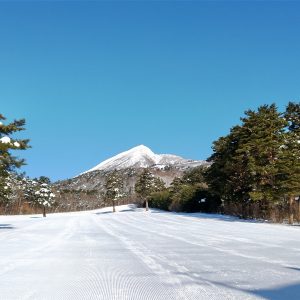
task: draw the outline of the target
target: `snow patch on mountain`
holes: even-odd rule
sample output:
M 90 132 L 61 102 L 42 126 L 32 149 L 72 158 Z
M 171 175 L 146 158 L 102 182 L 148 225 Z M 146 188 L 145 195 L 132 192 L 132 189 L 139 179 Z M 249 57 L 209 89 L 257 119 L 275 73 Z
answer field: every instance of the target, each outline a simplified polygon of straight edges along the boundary
M 143 145 L 138 146 L 117 155 L 102 162 L 88 171 L 82 173 L 82 174 L 98 170 L 103 170 L 108 171 L 124 169 L 129 168 L 143 168 L 152 167 L 157 165 L 158 169 L 162 165 L 169 165 L 173 166 L 186 164 L 191 165 L 200 165 L 205 163 L 204 161 L 190 160 L 185 159 L 179 156 L 168 154 L 156 154 L 149 148 Z

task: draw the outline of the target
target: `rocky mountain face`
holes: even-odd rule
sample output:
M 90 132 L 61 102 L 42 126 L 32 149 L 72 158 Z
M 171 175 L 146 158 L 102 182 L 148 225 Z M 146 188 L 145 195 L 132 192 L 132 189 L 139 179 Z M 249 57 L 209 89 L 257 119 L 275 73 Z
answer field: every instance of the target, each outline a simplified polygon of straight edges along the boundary
M 80 193 L 84 192 L 90 195 L 96 195 L 99 199 L 104 198 L 106 180 L 109 173 L 116 170 L 122 178 L 124 183 L 124 193 L 130 197 L 134 192 L 134 188 L 137 178 L 144 168 L 149 168 L 153 175 L 161 178 L 168 187 L 175 177 L 181 177 L 186 170 L 199 166 L 205 165 L 209 164 L 205 161 L 186 159 L 179 156 L 168 154 L 156 154 L 146 146 L 140 145 L 106 160 L 94 167 L 73 178 L 55 183 L 56 188 L 62 191 L 75 192 Z

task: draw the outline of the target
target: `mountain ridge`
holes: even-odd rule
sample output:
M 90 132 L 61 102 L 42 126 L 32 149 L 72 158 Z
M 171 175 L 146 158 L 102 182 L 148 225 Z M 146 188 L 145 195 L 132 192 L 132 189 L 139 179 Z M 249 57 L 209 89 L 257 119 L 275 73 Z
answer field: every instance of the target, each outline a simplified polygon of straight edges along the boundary
M 210 165 L 207 161 L 186 159 L 176 155 L 170 154 L 156 154 L 150 149 L 143 145 L 139 145 L 105 160 L 94 167 L 72 178 L 56 182 L 55 187 L 60 191 L 59 202 L 62 207 L 71 207 L 75 210 L 85 208 L 92 208 L 97 207 L 105 202 L 106 185 L 107 179 L 110 173 L 116 170 L 118 176 L 123 180 L 123 188 L 122 192 L 125 196 L 125 199 L 134 199 L 135 195 L 135 185 L 141 173 L 146 167 L 156 177 L 160 178 L 164 182 L 167 187 L 170 186 L 174 178 L 183 176 L 185 172 L 197 167 L 202 166 L 206 167 Z
M 78 175 L 79 176 L 90 172 L 97 171 L 106 171 L 119 170 L 131 168 L 147 168 L 156 166 L 161 169 L 165 166 L 183 167 L 183 165 L 199 165 L 207 163 L 201 160 L 197 160 L 187 159 L 181 157 L 173 154 L 156 154 L 149 148 L 144 145 L 139 145 L 116 155 L 103 161 L 94 167 Z

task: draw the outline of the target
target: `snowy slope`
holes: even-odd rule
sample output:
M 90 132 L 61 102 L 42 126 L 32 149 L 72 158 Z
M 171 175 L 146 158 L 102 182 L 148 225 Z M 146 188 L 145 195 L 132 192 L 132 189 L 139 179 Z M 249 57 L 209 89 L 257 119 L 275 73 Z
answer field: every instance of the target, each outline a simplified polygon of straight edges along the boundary
M 216 215 L 194 214 L 180 214 L 157 211 L 147 212 L 125 206 L 117 208 L 119 213 L 108 213 L 112 209 L 104 209 L 90 212 L 53 214 L 44 218 L 37 216 L 0 216 L 0 278 L 1 282 L 0 299 L 7 300 L 25 299 L 30 300 L 66 299 L 75 300 L 195 300 L 208 299 L 223 300 L 247 299 L 298 300 L 300 293 L 300 227 L 246 222 L 242 222 L 235 218 Z
M 204 163 L 203 161 L 189 160 L 183 158 L 175 155 L 165 154 L 156 154 L 150 149 L 144 145 L 140 145 L 106 160 L 89 170 L 81 174 L 97 170 L 113 171 L 111 170 L 117 169 L 117 170 L 129 168 L 143 168 L 155 166 L 174 165 L 182 165 L 186 164 L 195 166 L 200 165 Z

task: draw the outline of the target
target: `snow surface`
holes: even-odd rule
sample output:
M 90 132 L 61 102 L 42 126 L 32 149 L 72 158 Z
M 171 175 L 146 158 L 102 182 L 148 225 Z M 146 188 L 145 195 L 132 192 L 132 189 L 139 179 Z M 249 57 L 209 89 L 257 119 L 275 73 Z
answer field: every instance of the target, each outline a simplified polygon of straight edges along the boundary
M 103 170 L 110 171 L 116 169 L 118 170 L 133 167 L 137 167 L 144 168 L 156 165 L 164 164 L 168 164 L 173 165 L 187 162 L 190 163 L 195 162 L 193 163 L 203 164 L 203 161 L 187 160 L 179 156 L 168 154 L 155 154 L 152 150 L 147 147 L 143 145 L 138 146 L 133 148 L 127 151 L 121 153 L 117 155 L 102 162 L 96 166 L 89 170 L 81 174 L 97 170 Z
M 65 299 L 80 300 L 84 299 L 123 300 L 219 299 L 299 299 L 300 291 L 300 227 L 248 222 L 225 216 L 198 214 L 177 214 L 153 210 L 149 212 L 129 206 L 116 207 L 119 212 L 111 214 L 111 208 L 86 212 L 52 214 L 43 219 L 40 215 L 28 216 L 0 216 L 0 299 Z

